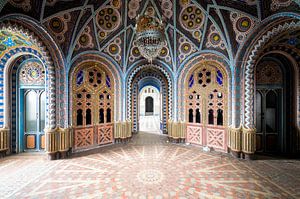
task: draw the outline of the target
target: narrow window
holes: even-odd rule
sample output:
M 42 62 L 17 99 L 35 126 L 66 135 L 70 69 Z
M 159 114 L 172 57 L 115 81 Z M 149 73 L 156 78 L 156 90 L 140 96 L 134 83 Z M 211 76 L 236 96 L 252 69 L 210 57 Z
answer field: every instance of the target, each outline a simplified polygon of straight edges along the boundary
M 222 126 L 223 124 L 223 110 L 219 109 L 218 110 L 217 121 L 217 125 L 218 125 Z
M 86 112 L 86 125 L 91 125 L 91 119 L 92 121 L 91 114 L 91 109 L 87 109 Z
M 208 116 L 209 122 L 210 125 L 214 125 L 214 111 L 211 109 L 210 108 Z
M 82 125 L 83 125 L 83 118 L 82 111 L 83 110 L 79 109 L 77 111 L 77 126 Z
M 99 111 L 99 123 L 104 123 L 104 109 L 101 108 Z
M 196 109 L 196 123 L 201 123 L 201 117 L 200 110 L 198 109 Z
M 192 123 L 193 123 L 193 109 L 189 109 L 189 122 Z
M 107 110 L 106 118 L 106 122 L 109 123 L 111 122 L 111 110 L 109 107 Z

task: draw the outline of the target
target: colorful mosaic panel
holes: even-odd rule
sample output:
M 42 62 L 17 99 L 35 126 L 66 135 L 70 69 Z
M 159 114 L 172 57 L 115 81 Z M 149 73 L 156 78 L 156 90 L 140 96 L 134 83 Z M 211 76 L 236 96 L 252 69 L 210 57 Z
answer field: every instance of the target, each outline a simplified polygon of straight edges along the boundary
M 96 25 L 98 28 L 98 36 L 100 40 L 101 41 L 105 39 L 109 33 L 116 30 L 120 26 L 122 19 L 119 10 L 121 3 L 121 1 L 117 0 L 119 1 L 112 1 L 111 4 L 104 7 L 99 10 L 96 15 Z
M 220 33 L 219 33 L 214 25 L 211 25 L 209 29 L 208 39 L 206 45 L 206 47 L 211 48 L 209 47 L 216 48 L 220 48 L 221 50 L 225 50 L 225 46 L 226 47 L 221 37 Z
M 44 85 L 45 83 L 45 70 L 43 65 L 38 61 L 29 61 L 22 65 L 19 74 L 19 81 L 21 85 Z
M 181 6 L 182 4 L 182 9 L 179 16 L 179 21 L 182 27 L 187 31 L 191 32 L 191 33 L 193 37 L 194 38 L 199 41 L 201 40 L 202 34 L 201 30 L 203 26 L 205 20 L 205 16 L 203 12 L 200 8 L 195 5 L 191 4 L 187 4 L 187 3 L 182 1 Z
M 20 33 L 15 32 L 8 30 L 0 30 L 0 57 L 2 56 L 10 50 L 14 48 L 22 46 L 29 47 L 34 47 L 34 45 L 28 37 L 28 36 L 20 32 Z
M 230 18 L 232 22 L 233 28 L 236 34 L 236 40 L 238 43 L 242 43 L 250 32 L 251 32 L 257 23 L 257 20 L 255 19 L 250 18 L 250 17 L 236 12 L 232 12 L 230 15 Z

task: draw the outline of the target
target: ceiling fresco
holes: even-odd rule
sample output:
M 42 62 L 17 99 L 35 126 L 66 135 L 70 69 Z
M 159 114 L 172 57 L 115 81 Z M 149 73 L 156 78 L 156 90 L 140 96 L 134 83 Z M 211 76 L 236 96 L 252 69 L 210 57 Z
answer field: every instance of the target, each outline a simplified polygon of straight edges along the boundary
M 230 62 L 235 59 L 236 54 L 242 47 L 249 34 L 255 29 L 260 27 L 261 22 L 265 19 L 280 12 L 294 12 L 300 9 L 300 2 L 291 0 L 210 0 L 114 0 L 20 0 L 8 0 L 1 11 L 0 16 L 19 13 L 27 15 L 33 18 L 46 28 L 59 46 L 65 57 L 66 62 L 70 63 L 79 55 L 91 52 L 98 52 L 106 55 L 125 72 L 136 62 L 144 59 L 140 54 L 135 41 L 135 30 L 136 18 L 144 13 L 146 9 L 150 7 L 154 8 L 155 15 L 164 22 L 166 43 L 157 59 L 175 72 L 188 58 L 199 52 L 212 52 L 222 55 Z M 288 41 L 296 44 L 300 38 Z

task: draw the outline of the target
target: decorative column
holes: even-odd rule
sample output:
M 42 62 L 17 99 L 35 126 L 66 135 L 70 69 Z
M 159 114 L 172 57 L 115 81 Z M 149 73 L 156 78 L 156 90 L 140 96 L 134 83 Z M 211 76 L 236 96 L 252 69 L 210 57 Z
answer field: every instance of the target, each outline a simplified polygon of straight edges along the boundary
M 248 129 L 243 128 L 242 143 L 242 150 L 245 159 L 252 159 L 254 158 L 254 154 L 256 149 L 256 128 Z
M 186 137 L 186 123 L 182 121 L 174 122 L 176 121 L 169 120 L 167 123 L 168 136 L 170 140 L 178 142 L 184 142 Z
M 242 151 L 246 159 L 253 159 L 254 154 L 256 149 L 256 135 L 254 111 L 255 93 L 255 88 L 254 67 L 254 61 L 255 57 L 251 57 L 253 58 L 247 62 L 245 68 L 245 89 L 244 93 L 245 97 L 244 103 L 245 109 L 243 134 L 242 139 Z
M 47 128 L 43 131 L 45 131 L 45 138 L 46 146 L 45 150 L 48 155 L 48 157 L 50 160 L 54 160 L 58 158 L 57 156 L 58 152 L 59 139 L 58 138 L 57 128 L 53 129 Z
M 9 130 L 8 128 L 1 128 L 0 131 L 0 158 L 5 156 L 7 151 L 8 151 L 9 147 L 8 144 L 9 146 L 8 142 L 9 144 L 8 140 L 9 142 L 8 138 Z
M 241 156 L 242 148 L 242 131 L 241 127 L 237 128 L 231 127 L 228 132 L 228 146 L 230 149 L 230 153 L 231 151 L 232 155 L 238 158 L 242 157 Z
M 121 142 L 126 141 L 132 137 L 132 122 L 130 120 L 126 120 L 128 121 L 122 122 L 121 121 L 115 122 L 115 126 L 114 135 L 115 142 Z
M 234 157 L 239 158 L 241 157 L 242 149 L 242 128 L 240 125 L 240 98 L 241 94 L 240 90 L 241 86 L 240 73 L 238 67 L 234 67 L 233 66 L 234 70 L 232 77 L 232 81 L 231 85 L 232 91 L 231 96 L 232 94 L 232 107 L 231 126 L 228 130 L 228 145 L 229 151 Z
M 72 135 L 69 128 L 59 128 L 58 131 L 59 140 L 58 138 L 59 143 L 58 146 L 59 158 L 63 159 L 69 156 L 70 149 L 72 145 Z

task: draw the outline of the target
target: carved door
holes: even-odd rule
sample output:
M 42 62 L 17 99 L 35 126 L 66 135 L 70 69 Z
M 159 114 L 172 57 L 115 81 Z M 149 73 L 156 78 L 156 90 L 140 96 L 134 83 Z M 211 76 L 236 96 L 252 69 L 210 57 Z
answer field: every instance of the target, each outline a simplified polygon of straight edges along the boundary
M 200 67 L 190 74 L 188 81 L 186 97 L 187 98 L 186 103 L 187 103 L 186 110 L 186 119 L 188 123 L 187 128 L 187 142 L 211 147 L 215 149 L 215 150 L 226 151 L 227 147 L 227 131 L 226 127 L 227 109 L 226 105 L 227 101 L 226 97 L 227 95 L 227 85 L 225 72 L 220 70 L 215 64 L 209 63 Z
M 269 153 L 278 152 L 280 143 L 279 142 L 279 138 L 282 120 L 282 117 L 280 116 L 282 93 L 282 89 L 257 89 L 256 96 L 256 128 L 257 132 L 256 135 L 257 139 L 256 146 L 256 151 L 260 152 L 264 152 Z
M 74 150 L 86 149 L 113 142 L 113 86 L 110 75 L 101 67 L 95 64 L 89 64 L 78 68 L 75 72 L 75 77 L 73 80 L 73 111 L 74 141 Z

